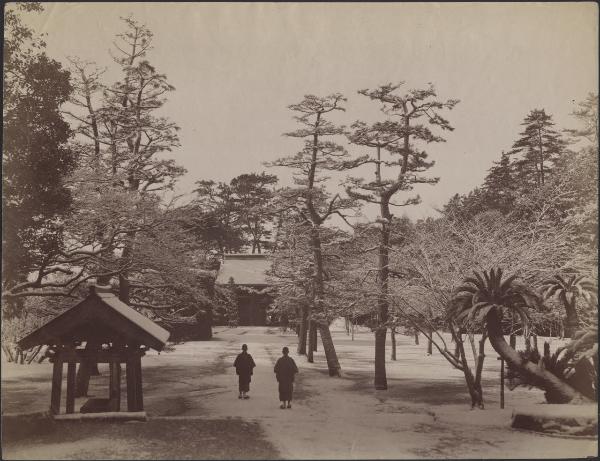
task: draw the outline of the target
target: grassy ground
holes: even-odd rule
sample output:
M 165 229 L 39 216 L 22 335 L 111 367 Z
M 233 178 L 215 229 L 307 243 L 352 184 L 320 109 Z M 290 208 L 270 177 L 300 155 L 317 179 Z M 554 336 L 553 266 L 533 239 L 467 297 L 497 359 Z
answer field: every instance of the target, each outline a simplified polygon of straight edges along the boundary
M 279 459 L 279 453 L 265 438 L 265 434 L 258 423 L 244 421 L 238 418 L 177 420 L 160 418 L 142 422 L 114 423 L 91 421 L 82 422 L 70 421 L 57 421 L 39 416 L 35 417 L 3 417 L 2 428 L 2 459 L 206 459 Z

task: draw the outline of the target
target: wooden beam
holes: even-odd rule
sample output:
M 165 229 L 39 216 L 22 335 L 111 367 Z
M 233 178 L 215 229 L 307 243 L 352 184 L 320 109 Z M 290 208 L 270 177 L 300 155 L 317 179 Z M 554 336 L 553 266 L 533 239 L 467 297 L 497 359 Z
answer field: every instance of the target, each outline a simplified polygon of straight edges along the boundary
M 66 413 L 69 414 L 74 413 L 75 403 L 76 367 L 76 363 L 69 361 L 67 369 L 67 380 L 66 403 Z
M 51 363 L 57 360 L 64 362 L 80 363 L 86 361 L 100 363 L 110 363 L 114 362 L 125 363 L 128 359 L 128 357 L 140 357 L 146 354 L 142 349 L 126 349 L 122 351 L 113 351 L 109 350 L 97 351 L 88 351 L 81 349 L 73 351 L 69 350 L 60 351 L 51 359 Z
M 63 363 L 60 359 L 54 360 L 52 382 L 51 399 L 50 410 L 51 414 L 60 414 L 61 389 L 62 385 Z

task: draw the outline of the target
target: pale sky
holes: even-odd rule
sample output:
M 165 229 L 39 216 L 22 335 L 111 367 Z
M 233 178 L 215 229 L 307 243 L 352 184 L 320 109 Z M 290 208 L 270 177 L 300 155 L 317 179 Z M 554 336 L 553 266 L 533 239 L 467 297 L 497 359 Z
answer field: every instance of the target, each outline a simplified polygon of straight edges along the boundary
M 447 134 L 447 142 L 426 147 L 436 164 L 430 175 L 442 177 L 439 185 L 418 188 L 423 204 L 396 212 L 416 218 L 432 215 L 455 193 L 465 193 L 481 184 L 488 168 L 517 138 L 522 120 L 532 108 L 545 108 L 560 128 L 576 125 L 570 113 L 589 91 L 598 91 L 598 9 L 596 3 L 386 3 L 237 4 L 151 3 L 45 3 L 45 13 L 27 15 L 26 22 L 38 32 L 47 34 L 47 54 L 66 64 L 67 55 L 97 62 L 101 66 L 114 66 L 108 52 L 115 34 L 123 29 L 119 16 L 133 15 L 135 19 L 146 24 L 154 34 L 154 48 L 147 58 L 176 88 L 162 112 L 180 126 L 181 147 L 172 155 L 189 171 L 180 182 L 178 192 L 189 193 L 197 179 L 229 180 L 240 173 L 264 171 L 262 163 L 300 150 L 300 141 L 283 137 L 282 133 L 296 129 L 287 106 L 300 101 L 305 94 L 325 95 L 339 91 L 348 98 L 346 113 L 335 114 L 331 121 L 348 124 L 357 119 L 373 121 L 381 117 L 375 104 L 357 94 L 357 90 L 390 82 L 407 81 L 407 89 L 434 83 L 441 99 L 456 98 L 462 100 L 447 116 L 456 130 Z M 290 174 L 278 169 L 282 184 L 290 183 Z M 339 190 L 337 180 L 331 180 L 331 191 Z M 364 153 L 353 147 L 349 146 L 351 153 Z

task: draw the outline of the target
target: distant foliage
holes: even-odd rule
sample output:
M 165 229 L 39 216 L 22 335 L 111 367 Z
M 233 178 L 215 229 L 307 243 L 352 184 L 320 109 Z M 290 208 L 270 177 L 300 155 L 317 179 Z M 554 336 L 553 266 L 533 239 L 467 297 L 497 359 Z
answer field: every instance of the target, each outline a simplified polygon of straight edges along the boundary
M 276 176 L 263 173 L 254 173 L 242 174 L 232 179 L 229 184 L 221 182 L 217 183 L 211 180 L 201 180 L 196 182 L 195 199 L 187 208 L 189 212 L 186 226 L 200 239 L 204 240 L 220 253 L 228 253 L 241 251 L 247 246 L 252 253 L 260 253 L 271 246 L 271 234 L 275 215 L 273 202 L 274 196 L 274 187 L 278 180 Z
M 20 19 L 19 11 L 40 11 L 42 7 L 38 3 L 10 5 L 6 10 L 3 79 L 4 77 L 2 192 L 3 235 L 2 254 L 2 282 L 3 292 L 13 288 L 26 280 L 30 269 L 41 266 L 63 249 L 64 230 L 63 223 L 70 209 L 72 197 L 65 181 L 77 164 L 76 154 L 68 144 L 72 133 L 61 112 L 63 105 L 69 98 L 72 91 L 68 71 L 62 68 L 61 64 L 47 56 L 43 50 L 45 45 Z M 10 302 L 12 309 L 19 309 L 17 302 Z
M 523 123 L 524 129 L 510 151 L 502 154 L 500 161 L 490 169 L 482 186 L 463 196 L 455 195 L 444 207 L 442 213 L 446 218 L 463 226 L 468 226 L 483 215 L 493 210 L 505 215 L 508 226 L 515 224 L 533 230 L 531 237 L 540 241 L 546 238 L 548 248 L 556 247 L 555 255 L 562 253 L 561 257 L 548 260 L 549 276 L 559 273 L 574 274 L 595 284 L 597 280 L 598 209 L 597 196 L 598 179 L 597 96 L 591 93 L 573 114 L 582 128 L 565 130 L 571 137 L 566 140 L 554 126 L 551 116 L 540 110 L 532 110 Z M 572 312 L 576 312 L 582 318 L 588 318 L 591 311 L 589 302 L 578 303 L 572 310 L 569 303 L 564 300 L 557 302 L 549 301 L 549 305 L 555 310 L 568 309 L 571 323 L 578 323 Z M 543 281 L 538 276 L 533 286 L 540 287 Z M 568 334 L 572 334 L 574 326 L 564 326 Z M 523 239 L 525 245 L 529 239 L 523 234 L 519 233 Z M 544 323 L 548 318 L 540 320 L 539 324 Z

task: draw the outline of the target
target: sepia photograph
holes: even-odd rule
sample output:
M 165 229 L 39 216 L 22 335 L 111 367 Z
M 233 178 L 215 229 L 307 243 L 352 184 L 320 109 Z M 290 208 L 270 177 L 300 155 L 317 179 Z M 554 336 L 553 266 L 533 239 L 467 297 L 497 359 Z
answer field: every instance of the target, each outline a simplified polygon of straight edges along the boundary
M 1 318 L 1 459 L 6 460 L 80 460 L 577 459 L 598 458 L 598 177 L 599 5 L 592 2 L 38 2 L 3 2 L 2 265 Z

